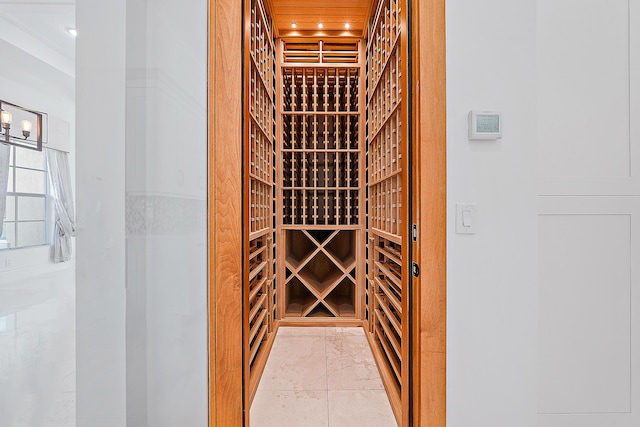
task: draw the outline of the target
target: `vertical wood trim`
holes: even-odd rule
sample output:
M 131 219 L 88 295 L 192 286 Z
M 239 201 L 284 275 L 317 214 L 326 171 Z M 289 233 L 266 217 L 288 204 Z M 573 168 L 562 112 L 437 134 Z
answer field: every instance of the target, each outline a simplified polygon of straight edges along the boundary
M 356 271 L 356 317 L 363 320 L 365 319 L 366 267 L 366 225 L 367 219 L 366 198 L 367 186 L 366 153 L 367 140 L 365 131 L 366 125 L 366 41 L 363 39 L 358 42 L 358 65 L 359 69 L 358 84 L 358 109 L 359 113 L 358 132 L 358 146 L 360 151 L 358 156 L 359 212 L 359 230 L 356 235 L 358 240 L 357 247 L 357 257 L 359 260 Z
M 243 422 L 242 293 L 242 184 L 242 81 L 242 2 L 235 0 L 210 0 L 209 65 L 209 131 L 208 211 L 209 263 L 209 332 L 210 364 L 210 426 L 242 426 Z
M 411 89 L 409 81 L 409 58 L 411 54 L 409 50 L 411 33 L 410 35 L 408 26 L 409 14 L 408 8 L 410 0 L 405 0 L 400 3 L 401 7 L 400 28 L 400 68 L 396 73 L 402 73 L 401 114 L 399 118 L 402 122 L 402 182 L 401 186 L 402 196 L 401 201 L 402 205 L 401 218 L 396 219 L 401 221 L 402 253 L 402 333 L 401 350 L 402 356 L 401 373 L 401 399 L 402 405 L 401 426 L 410 426 L 410 408 L 412 408 L 410 379 L 412 374 L 412 367 L 409 362 L 410 358 L 410 335 L 411 311 L 413 303 L 410 299 L 409 289 L 412 284 L 412 278 L 410 256 L 409 250 L 412 240 L 409 234 L 410 225 L 405 222 L 410 218 L 409 205 L 411 194 L 409 194 L 410 184 L 410 170 L 412 166 L 409 162 L 408 152 L 411 147 L 409 139 L 409 122 L 413 114 L 410 110 L 410 103 Z
M 250 162 L 252 147 L 250 132 L 251 115 L 250 110 L 250 76 L 252 68 L 250 55 L 251 51 L 251 27 L 246 24 L 252 22 L 251 13 L 252 9 L 251 0 L 236 3 L 242 3 L 242 12 L 245 24 L 242 28 L 244 35 L 241 52 L 244 65 L 241 69 L 243 76 L 241 95 L 243 100 L 241 124 L 244 144 L 240 145 L 245 149 L 240 151 L 242 168 L 240 172 L 242 176 L 241 188 L 242 192 L 242 228 L 242 261 L 245 266 L 249 266 L 251 223 L 251 197 Z M 252 399 L 250 361 L 250 345 L 249 340 L 243 338 L 249 336 L 250 331 L 249 320 L 250 305 L 249 298 L 250 283 L 249 276 L 249 267 L 241 269 L 242 328 L 243 333 L 242 340 L 242 369 L 244 408 L 249 409 Z M 250 410 L 245 410 L 243 414 L 244 418 L 244 425 L 249 425 Z
M 446 57 L 445 0 L 433 0 L 428 2 L 415 2 L 413 11 L 414 105 L 414 158 L 417 165 L 414 181 L 414 217 L 418 225 L 419 237 L 415 257 L 420 266 L 420 278 L 414 280 L 413 322 L 414 326 L 413 347 L 413 371 L 414 395 L 413 426 L 445 427 L 446 423 Z
M 281 88 L 284 84 L 282 73 L 282 69 L 283 41 L 279 39 L 275 41 L 276 48 L 275 59 L 275 78 L 276 89 L 274 93 L 276 109 L 275 119 L 276 121 L 276 143 L 275 147 L 276 155 L 276 179 L 275 183 L 276 189 L 276 243 L 278 246 L 276 250 L 276 283 L 278 287 L 276 291 L 276 296 L 277 316 L 278 320 L 285 317 L 286 301 L 286 287 L 285 252 L 287 244 L 286 239 L 286 233 L 283 229 L 283 216 L 284 208 L 282 187 L 284 178 L 282 164 L 283 160 L 282 156 L 283 144 L 283 122 L 282 118 L 283 104 L 283 97 Z

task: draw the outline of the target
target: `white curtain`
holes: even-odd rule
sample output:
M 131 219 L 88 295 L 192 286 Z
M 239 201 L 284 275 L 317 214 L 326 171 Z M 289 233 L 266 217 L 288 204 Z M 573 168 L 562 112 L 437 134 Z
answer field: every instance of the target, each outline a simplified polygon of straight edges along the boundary
M 51 260 L 54 262 L 64 262 L 70 260 L 72 251 L 72 236 L 75 236 L 75 215 L 71 183 L 70 172 L 67 153 L 61 151 L 49 149 L 45 149 L 45 153 L 50 181 L 51 187 L 51 194 L 54 200 L 56 221 L 53 234 Z
M 3 221 L 5 213 L 6 205 L 6 199 L 8 182 L 9 172 L 10 146 L 0 142 L 0 235 L 2 235 L 3 227 Z

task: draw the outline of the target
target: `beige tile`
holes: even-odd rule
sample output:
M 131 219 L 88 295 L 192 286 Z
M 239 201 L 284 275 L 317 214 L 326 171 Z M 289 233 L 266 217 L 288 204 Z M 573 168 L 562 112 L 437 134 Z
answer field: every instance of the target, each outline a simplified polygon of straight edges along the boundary
M 364 335 L 364 331 L 362 327 L 325 327 L 326 337 L 333 336 L 356 335 Z
M 328 392 L 329 423 L 329 427 L 397 427 L 385 390 L 337 390 Z
M 293 336 L 325 336 L 325 328 L 321 327 L 279 327 L 278 330 L 277 335 L 282 337 Z
M 325 343 L 325 338 L 321 336 L 283 336 L 277 335 L 273 347 L 259 385 L 259 390 L 327 390 Z
M 328 427 L 327 396 L 327 391 L 276 391 L 258 390 L 251 407 L 250 419 L 251 427 Z
M 356 335 L 328 336 L 326 339 L 328 390 L 336 390 L 383 389 L 382 381 L 366 337 L 362 335 Z

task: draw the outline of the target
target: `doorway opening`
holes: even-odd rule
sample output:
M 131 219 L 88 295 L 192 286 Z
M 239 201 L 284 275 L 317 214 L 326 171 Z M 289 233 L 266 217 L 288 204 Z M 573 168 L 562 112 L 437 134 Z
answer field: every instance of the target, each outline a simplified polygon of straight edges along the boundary
M 403 0 L 364 1 L 363 26 L 337 29 L 321 22 L 306 7 L 315 2 L 247 1 L 243 9 L 230 0 L 212 2 L 211 66 L 210 191 L 211 292 L 210 296 L 212 425 L 248 425 L 250 405 L 279 327 L 314 326 L 318 327 L 361 326 L 371 346 L 399 425 L 443 425 L 444 417 L 444 210 L 444 33 L 442 24 L 422 33 L 409 25 L 409 16 L 426 22 L 425 15 L 444 23 L 444 1 L 422 6 Z M 411 63 L 409 59 L 431 42 L 440 55 Z M 430 62 L 436 64 L 429 81 L 408 83 L 411 72 L 422 77 Z M 360 2 L 336 2 L 316 7 L 318 14 Z M 413 125 L 419 145 L 410 145 L 409 129 Z M 423 125 L 426 114 L 435 120 L 432 132 Z M 242 100 L 239 114 L 220 115 L 234 110 L 237 100 Z M 433 152 L 426 151 L 424 141 L 433 142 Z M 425 97 L 423 89 L 437 88 Z M 435 396 L 438 404 L 425 406 Z M 289 13 L 278 13 L 280 5 Z M 302 18 L 291 18 L 295 10 Z M 238 147 L 228 141 L 241 141 Z
M 245 205 L 243 223 L 245 232 L 244 281 L 245 408 L 250 407 L 277 331 L 280 326 L 361 326 L 370 344 L 397 421 L 402 422 L 403 405 L 410 408 L 410 295 L 409 264 L 411 247 L 409 238 L 410 218 L 410 80 L 408 2 L 401 0 L 356 0 L 344 3 L 349 7 L 319 8 L 316 2 L 257 1 L 245 2 L 244 123 L 244 183 Z

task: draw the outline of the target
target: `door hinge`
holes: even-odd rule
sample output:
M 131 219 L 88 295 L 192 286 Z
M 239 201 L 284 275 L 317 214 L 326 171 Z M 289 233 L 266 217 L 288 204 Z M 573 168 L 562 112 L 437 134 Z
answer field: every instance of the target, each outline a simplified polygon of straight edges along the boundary
M 417 224 L 412 224 L 412 240 L 413 242 L 417 242 L 418 238 L 418 235 Z
M 419 265 L 415 262 L 413 262 L 412 265 L 412 275 L 415 277 L 419 277 L 420 271 Z

